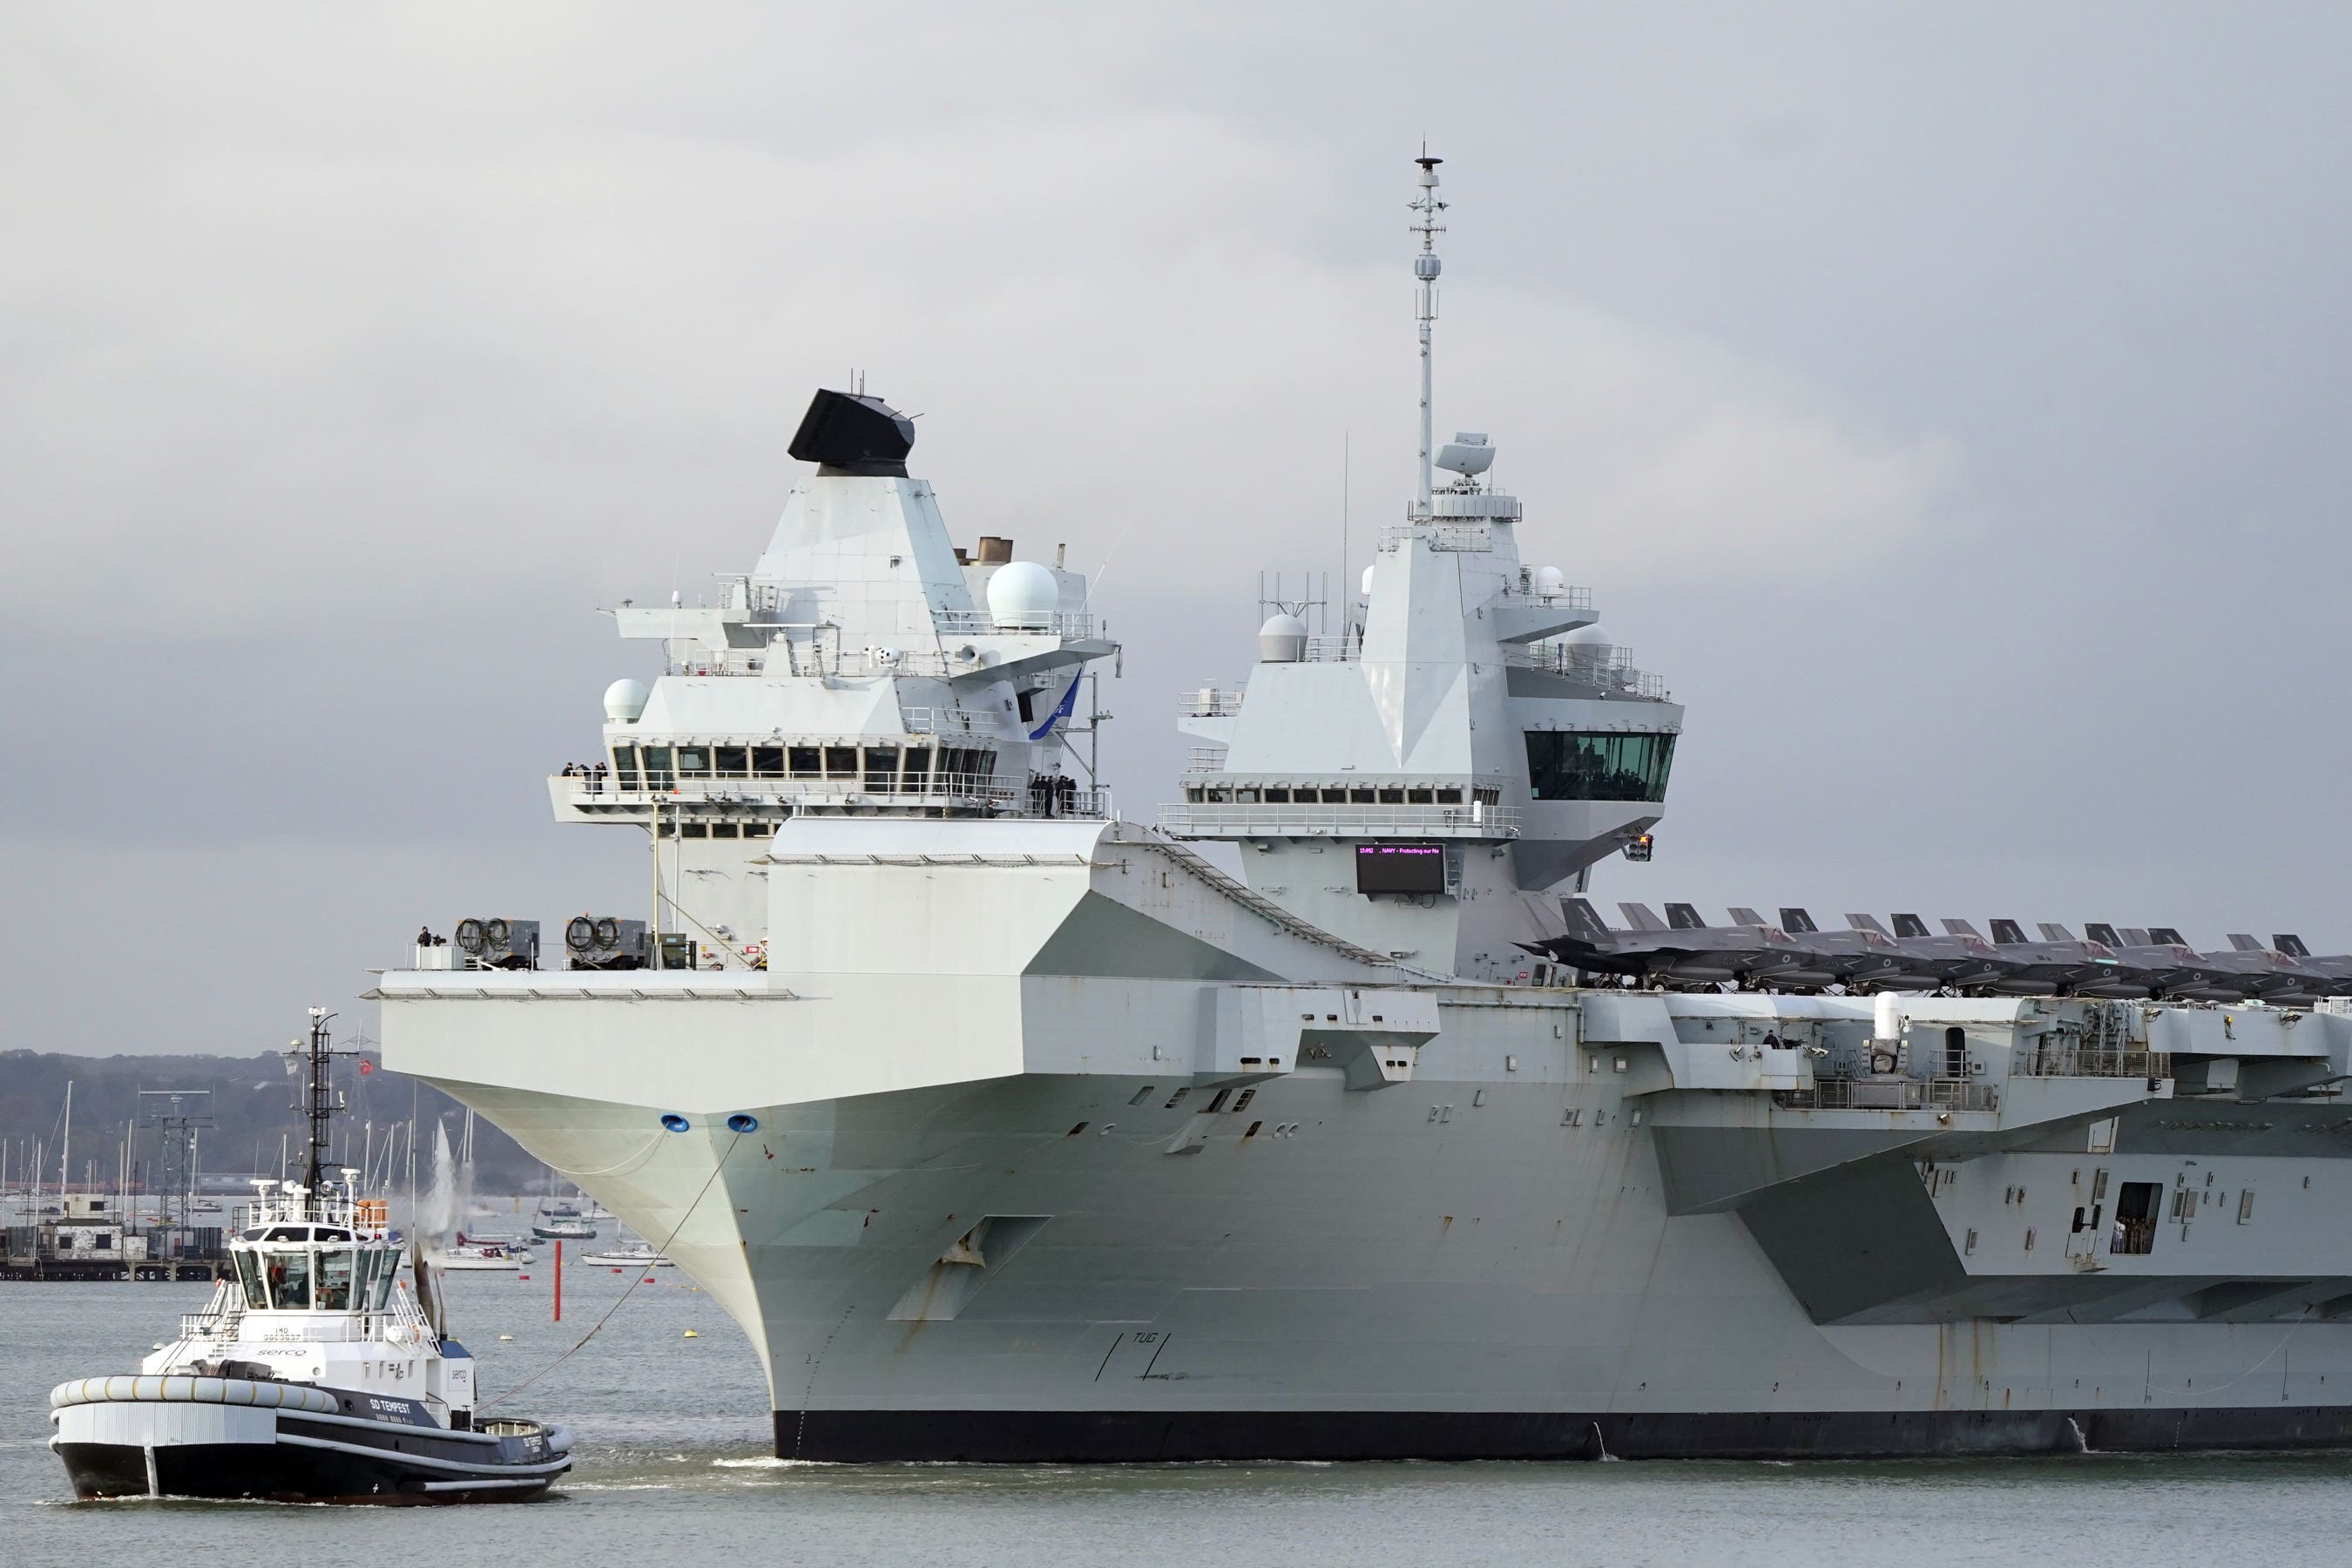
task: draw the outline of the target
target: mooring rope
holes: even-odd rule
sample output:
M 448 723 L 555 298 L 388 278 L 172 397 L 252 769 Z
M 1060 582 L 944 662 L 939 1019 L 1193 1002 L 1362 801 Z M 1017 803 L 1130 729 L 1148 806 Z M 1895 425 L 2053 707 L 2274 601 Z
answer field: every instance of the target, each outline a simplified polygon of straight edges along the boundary
M 527 1378 L 476 1407 L 478 1411 L 489 1409 L 531 1385 L 573 1356 L 601 1331 L 650 1274 L 640 1272 L 597 1321 L 573 1345 Z M 711 1173 L 656 1252 L 665 1255 L 717 1178 L 744 1134 L 737 1131 L 715 1163 Z

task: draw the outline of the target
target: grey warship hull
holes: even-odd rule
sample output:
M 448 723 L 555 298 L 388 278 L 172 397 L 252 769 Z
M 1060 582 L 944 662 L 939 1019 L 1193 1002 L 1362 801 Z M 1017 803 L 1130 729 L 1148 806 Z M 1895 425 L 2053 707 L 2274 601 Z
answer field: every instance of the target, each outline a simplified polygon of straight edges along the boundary
M 587 1176 L 591 1190 L 667 1249 L 745 1325 L 768 1365 L 780 1455 L 810 1459 L 1128 1460 L 1234 1458 L 1848 1457 L 2222 1447 L 2322 1447 L 2352 1442 L 2352 1120 L 2325 1089 L 2254 1101 L 2209 1086 L 2232 1067 L 2317 1081 L 2343 1071 L 2352 1016 L 2021 999 L 1904 998 L 1911 1035 L 1966 1040 L 1960 1077 L 1893 1083 L 1831 1075 L 1875 1029 L 1868 999 L 1615 993 L 1456 985 L 1430 991 L 1040 976 L 951 982 L 928 998 L 971 1022 L 954 1050 L 1013 1070 L 900 1089 L 928 1055 L 877 1037 L 846 1054 L 826 1017 L 865 987 L 814 975 L 716 994 L 709 977 L 641 977 L 633 998 L 598 979 L 513 1005 L 528 976 L 385 982 L 394 1049 L 427 1019 L 453 1058 L 412 1065 L 507 1125 L 536 1154 Z M 877 1082 L 868 1093 L 738 1100 L 670 1134 L 658 1119 L 713 1076 L 743 1089 L 814 1071 Z M 612 1100 L 496 1084 L 499 1039 L 518 1064 L 556 1048 L 607 1066 Z M 629 1034 L 702 1015 L 716 1074 L 628 1063 Z M 1170 851 L 1112 828 L 1070 875 L 1110 883 Z M 991 1014 L 1009 1014 L 1031 1069 L 987 1048 Z M 1222 994 L 1228 1033 L 1201 1036 Z

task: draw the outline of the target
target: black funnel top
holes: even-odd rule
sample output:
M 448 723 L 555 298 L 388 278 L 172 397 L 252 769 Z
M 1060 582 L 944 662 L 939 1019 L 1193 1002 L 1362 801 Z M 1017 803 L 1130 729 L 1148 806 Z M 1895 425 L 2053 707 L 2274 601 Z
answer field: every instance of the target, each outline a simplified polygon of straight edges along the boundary
M 905 460 L 915 440 L 914 423 L 874 396 L 822 389 L 817 392 L 787 450 L 794 459 L 820 464 L 823 470 L 849 475 L 906 477 Z

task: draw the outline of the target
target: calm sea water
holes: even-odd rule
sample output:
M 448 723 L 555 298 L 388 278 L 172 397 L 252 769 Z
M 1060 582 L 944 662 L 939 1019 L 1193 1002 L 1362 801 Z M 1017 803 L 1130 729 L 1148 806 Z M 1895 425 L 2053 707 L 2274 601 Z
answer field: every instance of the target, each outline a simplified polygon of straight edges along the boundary
M 1222 1465 L 1120 1468 L 784 1465 L 770 1457 L 763 1388 L 748 1343 L 709 1300 L 666 1270 L 626 1302 L 593 1342 L 519 1397 L 517 1410 L 572 1425 L 580 1462 L 559 1496 L 535 1505 L 427 1511 L 140 1501 L 75 1505 L 47 1441 L 47 1391 L 66 1377 L 123 1370 L 208 1293 L 200 1286 L 0 1284 L 0 1559 L 9 1566 L 180 1561 L 292 1563 L 495 1560 L 523 1553 L 549 1564 L 622 1563 L 634 1552 L 694 1550 L 761 1563 L 1019 1563 L 1041 1567 L 1130 1562 L 1674 1564 L 1995 1564 L 2325 1563 L 2352 1561 L 2352 1455 L 2126 1457 L 1864 1465 L 1732 1463 Z M 565 1323 L 553 1325 L 545 1263 L 530 1281 L 483 1274 L 455 1280 L 455 1321 L 493 1393 L 541 1368 L 584 1331 L 627 1282 L 604 1269 L 567 1268 Z

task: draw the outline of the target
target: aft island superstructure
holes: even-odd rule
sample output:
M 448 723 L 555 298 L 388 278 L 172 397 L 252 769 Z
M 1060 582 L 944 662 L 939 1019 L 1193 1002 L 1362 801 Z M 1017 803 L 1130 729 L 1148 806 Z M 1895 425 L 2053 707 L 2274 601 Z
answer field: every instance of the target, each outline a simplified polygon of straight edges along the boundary
M 556 816 L 646 834 L 654 897 L 625 887 L 540 952 L 528 921 L 477 920 L 380 982 L 386 1059 L 478 1108 L 691 1273 L 740 1322 L 766 1364 L 780 1454 L 822 1460 L 1891 1454 L 2352 1441 L 2352 1016 L 2326 987 L 2290 1008 L 2172 955 L 2189 992 L 2120 980 L 2083 947 L 2008 963 L 1919 933 L 1684 919 L 1612 931 L 1583 895 L 1601 860 L 1647 853 L 1683 728 L 1683 709 L 1598 627 L 1590 594 L 1520 554 L 1521 503 L 1492 488 L 1486 436 L 1431 434 L 1439 161 L 1421 159 L 1414 203 L 1423 382 L 1420 482 L 1335 631 L 1286 605 L 1265 621 L 1248 682 L 1187 696 L 1181 720 L 1204 748 L 1150 826 L 1116 808 L 1071 741 L 1095 720 L 1089 673 L 1118 657 L 1077 574 L 988 539 L 957 551 L 928 485 L 908 475 L 913 425 L 863 390 L 819 393 L 791 447 L 809 464 L 761 559 L 709 607 L 621 605 L 619 630 L 663 645 L 659 678 L 611 686 L 599 761 L 548 781 Z M 1192 847 L 1232 845 L 1238 876 Z

